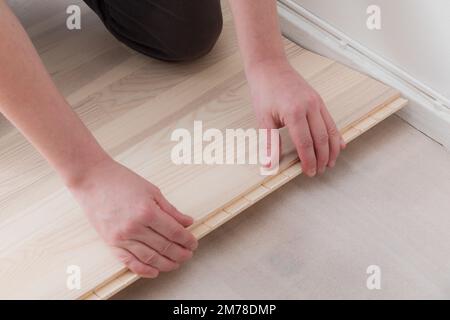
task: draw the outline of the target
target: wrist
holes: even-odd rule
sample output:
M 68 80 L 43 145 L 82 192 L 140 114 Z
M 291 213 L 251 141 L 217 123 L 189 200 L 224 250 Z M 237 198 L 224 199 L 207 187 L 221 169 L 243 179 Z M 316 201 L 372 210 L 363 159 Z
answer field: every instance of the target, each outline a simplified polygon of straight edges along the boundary
M 292 68 L 289 62 L 285 56 L 274 57 L 270 58 L 257 60 L 250 63 L 246 66 L 246 72 L 247 78 L 250 84 L 260 77 L 262 75 L 266 75 L 277 74 L 292 70 Z
M 87 184 L 87 181 L 95 174 L 93 174 L 97 168 L 107 166 L 114 161 L 104 150 L 100 148 L 99 150 L 96 150 L 84 157 L 77 158 L 75 161 L 68 166 L 59 171 L 66 186 L 70 189 L 78 189 Z

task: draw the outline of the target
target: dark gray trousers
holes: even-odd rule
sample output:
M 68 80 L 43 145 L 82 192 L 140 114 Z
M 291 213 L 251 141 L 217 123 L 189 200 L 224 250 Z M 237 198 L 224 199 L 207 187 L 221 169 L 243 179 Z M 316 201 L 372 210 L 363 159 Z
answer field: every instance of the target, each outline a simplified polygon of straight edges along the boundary
M 222 30 L 222 16 L 220 0 L 84 0 L 88 5 L 95 11 L 109 31 L 120 41 L 137 51 L 151 57 L 167 61 L 182 61 L 193 60 L 207 54 L 214 46 Z

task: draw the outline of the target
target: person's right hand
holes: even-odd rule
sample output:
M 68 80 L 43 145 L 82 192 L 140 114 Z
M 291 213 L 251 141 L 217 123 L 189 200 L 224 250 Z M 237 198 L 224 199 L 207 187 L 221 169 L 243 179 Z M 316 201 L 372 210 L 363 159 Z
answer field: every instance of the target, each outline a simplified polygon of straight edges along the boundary
M 158 188 L 143 178 L 111 159 L 107 159 L 85 173 L 83 178 L 69 188 L 87 214 L 90 221 L 100 235 L 113 249 L 119 259 L 133 272 L 143 277 L 150 278 L 158 277 L 159 272 L 167 272 L 178 268 L 180 264 L 191 258 L 198 245 L 196 238 L 185 228 L 193 224 L 193 219 L 181 213 L 166 200 Z
M 320 96 L 312 87 L 289 63 L 284 57 L 281 61 L 274 60 L 266 61 L 254 65 L 248 75 L 256 117 L 261 128 L 268 129 L 277 129 L 287 127 L 300 159 L 303 172 L 310 177 L 324 173 L 327 167 L 333 168 L 341 151 L 346 145 L 334 121 Z

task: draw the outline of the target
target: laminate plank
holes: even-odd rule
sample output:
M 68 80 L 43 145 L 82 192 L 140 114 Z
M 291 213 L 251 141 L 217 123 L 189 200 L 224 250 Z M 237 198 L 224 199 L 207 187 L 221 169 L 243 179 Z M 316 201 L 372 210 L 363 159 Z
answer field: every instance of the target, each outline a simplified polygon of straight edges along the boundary
M 262 185 L 261 185 L 244 196 L 249 201 L 254 203 L 258 201 L 268 194 L 270 191 L 271 190 L 267 188 Z
M 193 235 L 197 238 L 200 239 L 210 232 L 211 230 L 211 228 L 204 224 L 198 224 L 200 225 L 195 225 L 197 226 L 193 229 L 192 230 Z M 127 272 L 131 273 L 130 271 Z
M 450 299 L 450 275 L 448 271 L 450 266 L 450 203 L 448 197 L 450 186 L 450 154 L 447 150 L 412 127 L 397 116 L 391 116 L 349 145 L 334 169 L 315 179 L 300 176 L 215 231 L 202 240 L 194 258 L 186 267 L 154 280 L 140 280 L 117 295 L 114 299 L 293 299 Z M 381 268 L 381 290 L 368 290 L 366 286 L 368 275 L 366 271 L 371 264 Z
M 290 167 L 283 171 L 282 174 L 285 175 L 290 178 L 296 177 L 302 173 L 302 169 L 300 163 L 295 163 Z M 345 138 L 346 132 L 350 131 L 351 130 L 347 130 L 343 135 L 344 141 L 348 141 L 351 140 L 347 138 L 347 139 Z
M 362 131 L 353 127 L 343 133 L 343 139 L 346 141 L 350 142 L 352 141 L 359 136 L 362 132 Z
M 301 166 L 297 160 L 287 168 L 282 171 L 279 175 L 267 181 L 253 190 L 233 202 L 233 204 L 226 206 L 223 211 L 218 211 L 213 213 L 201 222 L 197 222 L 191 229 L 194 235 L 199 239 L 204 237 L 243 211 L 302 173 Z M 398 97 L 398 99 L 380 109 L 373 112 L 367 117 L 371 116 L 379 122 L 391 115 L 407 104 L 407 100 Z M 108 299 L 119 292 L 118 288 L 124 288 L 129 278 L 133 276 L 129 270 L 125 274 L 114 279 L 114 284 L 113 289 L 107 290 L 110 286 L 108 282 L 100 286 L 102 290 L 104 299 Z M 365 132 L 349 126 L 343 134 L 345 142 L 349 143 Z M 363 123 L 366 119 L 361 119 L 358 123 Z M 365 125 L 365 129 L 369 130 L 371 127 Z M 272 188 L 265 187 L 267 183 Z M 352 125 L 357 126 L 358 122 Z M 137 276 L 132 277 L 136 280 Z
M 224 166 L 176 166 L 170 159 L 170 152 L 175 143 L 170 140 L 170 135 L 177 127 L 191 130 L 195 120 L 202 120 L 205 128 L 253 128 L 257 126 L 251 107 L 249 92 L 236 44 L 229 11 L 225 8 L 225 31 L 213 52 L 203 59 L 191 64 L 168 64 L 141 57 L 125 49 L 109 35 L 100 22 L 88 10 L 88 26 L 92 30 L 67 37 L 60 31 L 62 18 L 41 22 L 30 19 L 29 28 L 35 28 L 33 34 L 42 56 L 53 77 L 77 112 L 107 151 L 119 161 L 159 186 L 167 198 L 182 211 L 195 219 L 194 234 L 200 238 L 214 229 L 204 224 L 222 209 L 232 217 L 255 202 L 244 197 L 268 179 L 259 175 L 259 167 L 254 165 Z M 99 238 L 74 200 L 55 174 L 15 129 L 10 128 L 0 136 L 0 145 L 6 149 L 0 156 L 0 263 L 0 298 L 44 298 L 71 299 L 87 297 L 93 293 L 102 298 L 111 296 L 111 292 L 119 290 L 135 279 L 111 254 L 106 246 Z M 286 52 L 292 64 L 320 93 L 341 130 L 351 126 L 365 116 L 399 98 L 398 92 L 364 75 L 301 48 L 285 39 Z M 70 291 L 66 286 L 67 266 L 76 265 L 82 270 L 82 289 Z M 286 153 L 280 170 L 288 169 L 295 159 L 292 144 L 287 140 L 282 142 Z M 225 147 L 228 151 L 232 145 L 228 140 Z M 55 11 L 62 5 L 59 1 Z
M 263 185 L 272 191 L 275 190 L 286 183 L 289 179 L 288 177 L 282 174 L 280 174 L 263 183 Z
M 132 273 L 128 271 L 122 274 L 117 278 L 112 280 L 106 285 L 100 288 L 96 289 L 94 295 L 100 299 L 108 299 L 121 290 L 125 288 L 135 282 L 139 277 Z
M 211 217 L 203 223 L 212 229 L 218 228 L 220 226 L 231 218 L 230 214 L 224 211 L 218 211 L 220 212 L 216 213 Z

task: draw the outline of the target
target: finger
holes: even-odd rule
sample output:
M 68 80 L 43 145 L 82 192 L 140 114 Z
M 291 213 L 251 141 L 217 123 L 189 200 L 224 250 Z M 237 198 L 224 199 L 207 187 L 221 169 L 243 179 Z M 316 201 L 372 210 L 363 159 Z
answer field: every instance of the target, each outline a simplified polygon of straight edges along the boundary
M 179 211 L 168 201 L 166 199 L 160 192 L 155 196 L 158 205 L 160 206 L 162 210 L 166 212 L 185 227 L 192 225 L 194 221 L 192 217 L 183 214 Z
M 309 125 L 305 116 L 301 116 L 294 121 L 289 121 L 287 124 L 290 136 L 295 146 L 301 162 L 302 170 L 304 172 L 311 177 L 316 175 L 317 169 L 316 167 L 317 163 L 314 148 L 314 143 L 310 132 Z
M 342 136 L 342 134 L 340 140 L 341 150 L 342 150 L 346 148 L 347 146 L 347 144 Z
M 281 137 L 278 131 L 273 131 L 274 130 L 278 130 L 280 126 L 276 124 L 273 118 L 270 117 L 261 122 L 260 126 L 262 129 L 266 129 L 266 153 L 264 157 L 268 159 L 268 163 L 263 164 L 267 167 L 271 168 L 279 164 L 281 158 L 282 150 Z M 279 141 L 272 141 L 276 138 Z M 271 133 L 273 132 L 276 134 Z
M 341 150 L 341 144 L 342 138 L 340 133 L 336 126 L 334 121 L 325 106 L 321 109 L 321 113 L 326 126 L 329 138 L 329 161 L 327 165 L 330 167 L 334 167 L 337 159 Z
M 156 251 L 144 244 L 140 242 L 132 240 L 128 240 L 122 245 L 129 251 L 137 258 L 143 263 L 152 267 L 160 271 L 165 272 L 171 271 L 177 269 L 180 265 L 166 258 L 161 255 Z
M 311 135 L 314 141 L 314 147 L 316 155 L 317 163 L 317 167 L 318 173 L 323 174 L 329 161 L 329 139 L 328 132 L 321 114 L 320 109 L 316 108 L 309 112 L 307 116 L 309 125 L 310 127 Z
M 176 244 L 172 242 L 160 251 L 161 254 L 166 256 L 172 260 L 179 263 L 184 262 L 192 258 L 193 254 L 193 252 L 184 248 L 183 248 Z
M 155 278 L 159 275 L 159 271 L 156 269 L 139 261 L 132 253 L 125 249 L 117 247 L 116 246 L 113 250 L 118 259 L 131 271 L 136 274 L 142 277 L 147 278 Z
M 167 258 L 178 263 L 184 262 L 188 260 L 192 257 L 193 253 L 189 250 L 175 243 L 170 241 L 153 230 L 149 228 L 142 226 L 142 230 L 136 234 L 134 239 L 141 242 L 145 244 Z
M 145 226 L 149 227 L 163 236 L 169 240 L 174 242 L 190 250 L 195 250 L 198 245 L 196 238 L 170 215 L 161 210 L 161 208 L 155 203 L 149 212 L 144 216 L 143 223 Z

